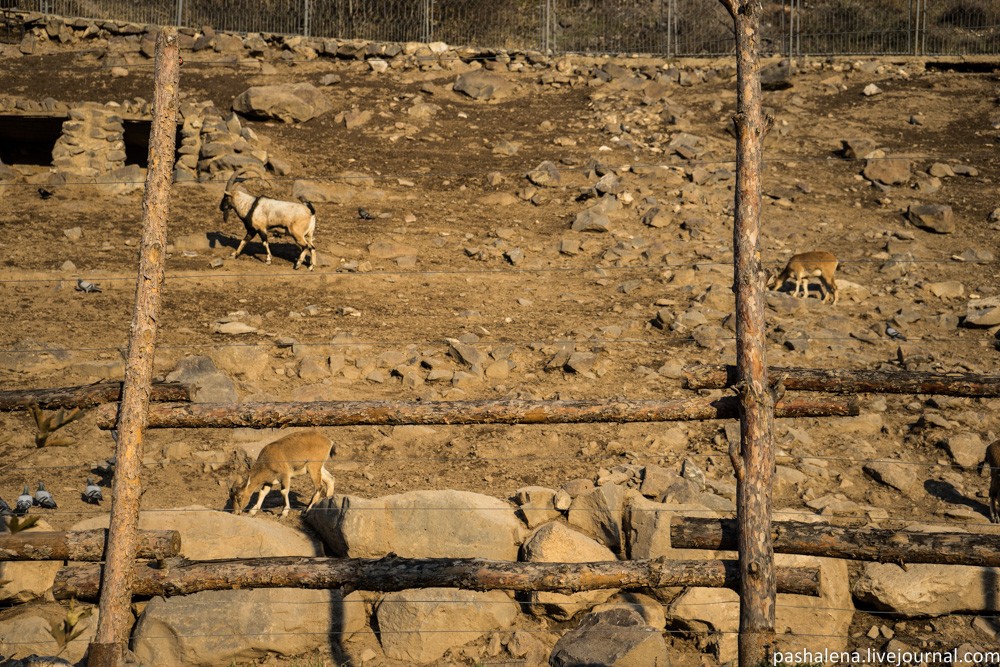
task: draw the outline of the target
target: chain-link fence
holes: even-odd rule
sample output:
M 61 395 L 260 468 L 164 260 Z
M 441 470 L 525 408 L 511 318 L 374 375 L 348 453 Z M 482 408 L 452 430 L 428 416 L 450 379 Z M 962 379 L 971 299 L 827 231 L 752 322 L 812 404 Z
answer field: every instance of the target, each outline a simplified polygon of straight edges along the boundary
M 645 53 L 673 56 L 722 55 L 733 51 L 732 22 L 721 4 L 713 0 L 387 0 L 0 0 L 0 5 L 53 14 L 160 24 L 175 24 L 241 32 L 263 32 L 384 41 L 436 41 L 489 48 L 538 49 L 554 52 Z M 763 3 L 762 44 L 767 53 L 805 55 L 893 54 L 904 55 L 1000 54 L 1000 0 L 777 0 Z

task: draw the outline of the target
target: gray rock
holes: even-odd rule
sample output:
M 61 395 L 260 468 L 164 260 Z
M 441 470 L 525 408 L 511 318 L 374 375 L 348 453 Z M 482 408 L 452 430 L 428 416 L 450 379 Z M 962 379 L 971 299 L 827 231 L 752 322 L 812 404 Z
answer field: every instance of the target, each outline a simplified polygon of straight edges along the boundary
M 921 205 L 909 205 L 907 212 L 907 216 L 911 223 L 922 229 L 942 234 L 953 233 L 956 229 L 952 208 L 946 205 L 932 204 L 925 204 Z
M 540 187 L 559 187 L 561 180 L 560 172 L 556 164 L 550 161 L 544 161 L 526 174 L 527 179 L 532 183 Z
M 606 232 L 610 230 L 611 223 L 606 213 L 596 207 L 592 207 L 579 212 L 576 216 L 570 228 L 575 231 L 587 231 Z
M 940 178 L 947 177 L 951 177 L 955 176 L 955 173 L 951 166 L 944 163 L 937 162 L 932 164 L 927 171 L 929 175 Z
M 655 228 L 662 228 L 671 225 L 671 218 L 669 214 L 658 207 L 653 207 L 644 213 L 641 220 L 643 224 Z
M 479 69 L 459 74 L 453 86 L 453 90 L 464 94 L 474 99 L 482 101 L 501 100 L 510 97 L 514 91 L 514 86 L 500 75 Z
M 841 140 L 841 151 L 844 156 L 849 159 L 864 159 L 869 157 L 878 147 L 875 141 L 866 137 L 854 137 Z
M 569 524 L 602 541 L 608 548 L 617 553 L 624 547 L 622 528 L 623 512 L 627 496 L 636 493 L 634 490 L 627 493 L 625 488 L 615 484 L 607 484 L 575 497 L 568 514 Z
M 888 461 L 874 461 L 863 465 L 863 471 L 874 480 L 908 494 L 918 491 L 919 481 L 914 466 L 903 463 L 899 463 Z
M 518 616 L 518 604 L 502 591 L 479 592 L 445 588 L 427 588 L 401 591 L 385 595 L 377 607 L 376 614 L 382 647 L 387 658 L 403 661 L 407 664 L 427 664 L 439 660 L 448 650 L 472 642 L 489 633 L 509 628 Z
M 974 327 L 991 327 L 1000 325 L 1000 297 L 995 296 L 970 300 L 967 304 L 966 314 L 964 322 L 965 326 Z
M 357 188 L 344 183 L 322 183 L 300 180 L 296 180 L 293 184 L 292 196 L 296 198 L 303 198 L 314 203 L 322 203 L 347 204 L 353 201 L 357 194 Z
M 947 299 L 959 298 L 964 296 L 965 290 L 964 286 L 961 282 L 953 280 L 926 284 L 926 289 L 938 298 Z
M 667 667 L 668 661 L 665 642 L 660 632 L 655 628 L 648 626 L 640 615 L 633 610 L 619 607 L 591 613 L 584 616 L 577 627 L 560 638 L 553 650 L 549 663 L 554 667 L 576 667 L 582 665 L 597 665 L 609 667 Z
M 321 91 L 308 83 L 295 83 L 252 87 L 243 92 L 234 99 L 232 107 L 235 112 L 251 117 L 276 119 L 287 123 L 307 121 L 330 110 L 330 103 Z
M 307 522 L 315 529 L 333 554 L 344 557 L 381 557 L 392 552 L 404 557 L 478 557 L 512 561 L 517 560 L 518 547 L 522 541 L 523 525 L 516 515 L 516 509 L 504 501 L 480 494 L 453 490 L 432 491 L 426 490 L 372 499 L 339 495 L 320 501 L 306 517 Z
M 224 374 L 218 371 L 211 358 L 202 356 L 189 356 L 180 360 L 173 371 L 167 375 L 166 382 L 178 382 L 188 387 L 192 402 L 209 402 L 238 403 L 239 399 L 235 384 Z

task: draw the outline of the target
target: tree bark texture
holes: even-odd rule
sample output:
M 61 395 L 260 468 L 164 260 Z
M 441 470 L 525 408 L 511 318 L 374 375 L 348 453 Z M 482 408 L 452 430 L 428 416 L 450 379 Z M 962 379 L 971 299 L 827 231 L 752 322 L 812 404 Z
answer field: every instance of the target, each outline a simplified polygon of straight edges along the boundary
M 0 411 L 10 411 L 24 409 L 34 404 L 44 409 L 67 408 L 87 408 L 106 403 L 117 402 L 121 398 L 123 382 L 104 382 L 87 385 L 56 388 L 0 391 Z M 168 401 L 173 402 L 190 400 L 188 389 L 183 385 L 176 383 L 154 383 L 151 388 L 150 401 Z
M 816 391 L 835 393 L 857 393 L 930 394 L 975 397 L 1000 397 L 1000 376 L 981 375 L 968 373 L 944 373 L 868 370 L 787 368 L 772 367 L 768 370 L 773 377 L 784 376 L 784 385 L 787 390 Z M 736 385 L 737 380 L 736 367 L 732 365 L 695 365 L 684 369 L 686 385 L 689 389 L 719 389 Z
M 603 401 L 599 400 L 549 401 L 502 400 L 494 401 L 447 401 L 423 403 L 390 401 L 332 401 L 224 404 L 214 403 L 160 403 L 149 406 L 147 428 L 227 428 L 238 427 L 267 428 L 303 426 L 389 425 L 531 424 L 682 421 L 689 420 L 734 419 L 739 417 L 739 400 L 735 397 L 699 398 L 668 401 Z M 859 413 L 857 400 L 795 400 L 781 401 L 777 406 L 777 417 L 853 416 Z M 113 406 L 107 405 L 98 409 L 98 426 L 103 429 L 115 428 Z
M 736 588 L 739 575 L 737 561 L 705 560 L 683 561 L 647 560 L 582 563 L 534 563 L 464 559 L 410 559 L 389 556 L 381 559 L 349 559 L 293 557 L 194 562 L 179 559 L 136 564 L 132 593 L 139 596 L 184 595 L 206 590 L 224 590 L 254 588 L 289 588 L 366 590 L 387 592 L 414 588 L 445 587 L 482 591 L 489 590 L 548 591 L 571 593 L 586 590 L 621 588 L 626 589 L 686 586 Z M 56 575 L 53 592 L 57 599 L 93 600 L 97 596 L 100 570 L 98 565 L 82 564 L 63 567 Z M 781 568 L 779 578 L 783 592 L 815 596 L 819 594 L 819 569 L 803 568 Z
M 821 523 L 778 522 L 771 525 L 771 533 L 775 552 L 885 563 L 900 563 L 904 564 L 925 563 L 990 567 L 1000 567 L 1000 534 L 954 533 L 928 533 L 886 529 L 839 527 Z M 673 517 L 670 544 L 676 548 L 735 550 L 737 545 L 735 520 Z
M 769 127 L 763 113 L 759 69 L 759 30 L 762 5 L 760 0 L 722 0 L 733 18 L 736 38 L 737 98 L 734 120 L 736 139 L 736 179 L 734 233 L 734 289 L 735 293 L 737 389 L 741 407 L 741 442 L 729 450 L 737 480 L 738 549 L 740 564 L 740 632 L 738 642 L 739 664 L 745 667 L 756 667 L 766 660 L 774 643 L 776 588 L 773 552 L 770 537 L 774 459 L 773 444 L 774 396 L 768 382 L 764 295 L 765 283 L 760 254 L 761 170 L 764 138 Z
M 26 531 L 13 534 L 0 535 L 0 561 L 36 560 L 98 561 L 103 560 L 107 531 L 102 529 L 81 531 Z M 180 532 L 169 530 L 139 531 L 136 557 L 144 559 L 156 559 L 173 557 L 179 555 L 181 543 Z
M 89 667 L 116 667 L 124 662 L 129 632 L 132 624 L 131 601 L 141 493 L 140 477 L 147 406 L 150 398 L 164 267 L 168 205 L 174 162 L 180 59 L 175 29 L 161 28 L 157 37 L 154 58 L 153 110 L 143 208 L 138 274 L 118 423 L 118 438 L 106 562 L 102 581 L 96 634 L 90 646 L 88 661 Z

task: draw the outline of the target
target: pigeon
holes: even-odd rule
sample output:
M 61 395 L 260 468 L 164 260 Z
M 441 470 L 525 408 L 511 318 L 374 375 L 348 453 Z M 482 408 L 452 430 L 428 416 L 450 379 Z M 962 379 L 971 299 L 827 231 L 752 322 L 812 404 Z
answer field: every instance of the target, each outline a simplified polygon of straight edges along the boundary
M 46 200 L 53 196 L 53 192 L 43 187 L 38 187 L 37 192 L 39 196 L 42 200 Z
M 17 498 L 14 511 L 14 514 L 18 516 L 22 516 L 26 515 L 33 504 L 33 499 L 30 492 L 29 486 L 25 484 L 21 495 Z
M 96 284 L 92 282 L 81 279 L 78 278 L 76 290 L 88 293 L 97 292 L 102 292 L 101 288 Z
M 57 509 L 57 504 L 49 491 L 45 489 L 44 483 L 39 482 L 37 490 L 34 495 L 34 503 L 39 506 L 46 509 Z
M 7 502 L 0 498 L 0 517 L 10 516 L 14 513 L 12 509 L 7 503 Z
M 885 332 L 888 337 L 898 340 L 904 341 L 908 339 L 900 332 L 893 327 L 887 323 Z
M 94 483 L 93 478 L 87 477 L 87 485 L 83 493 L 83 500 L 88 503 L 95 504 L 99 504 L 103 499 L 102 491 L 98 485 Z
M 376 217 L 366 209 L 362 207 L 358 207 L 358 215 L 360 219 L 367 220 L 372 220 Z

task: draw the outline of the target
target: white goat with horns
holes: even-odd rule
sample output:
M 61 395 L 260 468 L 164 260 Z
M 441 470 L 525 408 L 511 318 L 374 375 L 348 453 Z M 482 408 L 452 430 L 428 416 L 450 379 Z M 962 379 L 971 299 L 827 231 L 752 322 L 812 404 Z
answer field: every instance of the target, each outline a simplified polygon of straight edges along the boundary
M 304 261 L 307 254 L 310 254 L 309 270 L 314 270 L 316 263 L 316 252 L 314 244 L 314 235 L 316 223 L 315 210 L 312 204 L 304 199 L 299 203 L 251 195 L 236 189 L 235 184 L 246 181 L 235 171 L 227 182 L 220 206 L 223 215 L 224 223 L 228 223 L 228 213 L 233 210 L 242 221 L 246 229 L 246 234 L 231 257 L 238 258 L 247 243 L 256 235 L 260 236 L 267 254 L 266 264 L 270 264 L 272 259 L 267 233 L 273 230 L 280 230 L 290 235 L 302 250 L 293 268 L 298 269 Z

